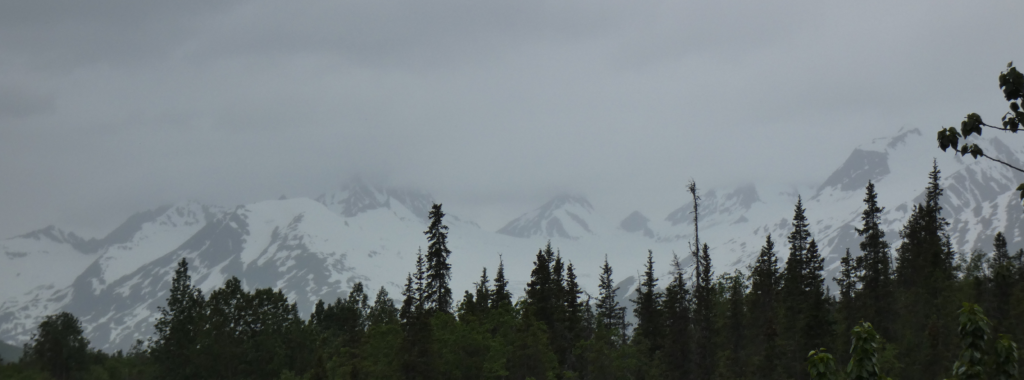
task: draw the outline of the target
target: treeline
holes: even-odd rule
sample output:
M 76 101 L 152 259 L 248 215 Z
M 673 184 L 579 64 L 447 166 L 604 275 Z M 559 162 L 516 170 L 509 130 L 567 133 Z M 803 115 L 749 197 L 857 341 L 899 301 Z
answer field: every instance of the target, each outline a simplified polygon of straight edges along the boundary
M 618 304 L 612 267 L 604 260 L 597 294 L 588 294 L 579 286 L 574 265 L 549 244 L 537 252 L 524 296 L 514 300 L 500 260 L 492 279 L 485 267 L 478 281 L 458 299 L 452 294 L 447 233 L 440 204 L 431 209 L 426 252 L 417 255 L 415 271 L 409 274 L 398 305 L 382 286 L 371 303 L 368 290 L 356 282 L 345 299 L 317 303 L 308 320 L 301 320 L 295 304 L 273 289 L 244 290 L 236 277 L 206 296 L 192 284 L 184 258 L 177 266 L 168 300 L 155 326 L 156 336 L 126 353 L 107 354 L 88 349 L 78 320 L 66 313 L 50 316 L 41 324 L 21 361 L 0 367 L 0 378 L 117 379 L 878 379 L 888 377 L 902 379 L 1016 379 L 1019 359 L 1011 337 L 1024 334 L 1024 250 L 1009 253 L 1004 235 L 996 234 L 992 252 L 958 253 L 953 249 L 940 203 L 939 170 L 932 169 L 924 202 L 914 207 L 895 248 L 887 242 L 873 183 L 867 185 L 858 233 L 860 254 L 847 253 L 842 259 L 835 293 L 826 286 L 822 257 L 799 198 L 794 208 L 792 230 L 781 244 L 767 236 L 755 261 L 747 269 L 715 275 L 708 245 L 699 239 L 699 199 L 694 183 L 688 188 L 694 199 L 694 241 L 690 244 L 694 265 L 683 268 L 679 256 L 672 259 L 668 278 L 658 278 L 653 252 L 648 251 L 644 273 L 629 304 Z M 635 325 L 626 321 L 627 308 L 635 317 Z M 785 263 L 777 255 L 788 249 Z

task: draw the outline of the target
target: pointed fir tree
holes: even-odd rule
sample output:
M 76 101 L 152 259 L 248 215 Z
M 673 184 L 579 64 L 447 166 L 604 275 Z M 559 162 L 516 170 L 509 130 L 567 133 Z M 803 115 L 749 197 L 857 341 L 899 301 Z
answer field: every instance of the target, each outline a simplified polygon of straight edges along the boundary
M 883 335 L 890 334 L 893 298 L 890 244 L 885 239 L 885 233 L 881 226 L 881 217 L 884 207 L 880 207 L 877 202 L 877 195 L 874 184 L 869 181 L 867 186 L 864 200 L 865 208 L 861 215 L 862 227 L 855 229 L 859 236 L 864 238 L 860 244 L 862 255 L 855 259 L 858 275 L 857 281 L 861 285 L 856 298 L 860 300 L 856 307 L 860 312 L 857 319 L 872 321 L 873 325 Z
M 564 289 L 562 302 L 565 311 L 564 320 L 565 337 L 562 339 L 570 346 L 567 351 L 562 353 L 562 367 L 567 371 L 575 373 L 579 373 L 581 369 L 574 350 L 576 343 L 583 341 L 589 338 L 586 334 L 584 305 L 581 299 L 583 292 L 578 283 L 573 264 L 570 262 L 566 267 L 566 273 L 564 283 Z
M 902 241 L 897 249 L 896 268 L 895 273 L 897 284 L 901 289 L 923 289 L 932 296 L 954 278 L 953 263 L 954 256 L 946 229 L 949 224 L 942 215 L 940 200 L 943 190 L 940 185 L 940 172 L 935 162 L 929 176 L 929 183 L 926 189 L 924 203 L 915 205 L 910 216 L 900 232 Z
M 747 290 L 746 276 L 737 268 L 734 272 L 721 275 L 717 284 L 721 308 L 724 312 L 720 322 L 719 333 L 720 344 L 717 355 L 718 365 L 716 372 L 716 378 L 741 378 L 746 374 L 749 358 L 747 354 L 749 344 L 746 332 L 747 312 L 745 305 L 745 297 Z
M 399 318 L 403 325 L 407 325 L 413 319 L 416 305 L 416 298 L 415 285 L 412 274 L 408 274 L 405 287 L 403 289 L 402 294 L 404 297 L 402 305 L 399 312 Z M 324 301 L 320 300 L 317 305 L 317 310 L 322 310 Z M 314 317 L 318 313 L 314 312 Z
M 616 294 L 619 289 L 615 284 L 612 278 L 613 271 L 607 260 L 607 254 L 604 263 L 601 268 L 601 273 L 599 279 L 599 296 L 596 307 L 595 315 L 598 328 L 604 328 L 610 330 L 614 330 L 620 334 L 624 334 L 626 326 L 625 321 L 625 307 L 619 305 L 616 299 Z
M 426 257 L 426 280 L 424 294 L 424 305 L 428 311 L 450 313 L 453 301 L 449 284 L 451 279 L 451 266 L 448 262 L 451 252 L 447 245 L 447 236 L 448 228 L 443 222 L 444 213 L 441 204 L 434 204 L 428 216 L 430 223 L 424 234 L 427 236 L 428 246 Z
M 994 250 L 991 257 L 990 270 L 991 275 L 989 278 L 992 302 L 991 315 L 997 333 L 1008 333 L 1014 331 L 1013 326 L 1002 326 L 1006 325 L 1013 325 L 1020 322 L 1013 321 L 1009 319 L 1013 291 L 1016 284 L 1016 269 L 1008 249 L 1008 243 L 1002 232 L 996 232 L 993 244 Z
M 513 305 L 511 295 L 509 288 L 509 284 L 505 276 L 504 271 L 503 259 L 499 256 L 499 264 L 494 281 L 494 289 L 491 304 L 493 308 L 511 308 Z
M 404 334 L 399 349 L 402 357 L 401 370 L 406 379 L 430 379 L 435 377 L 435 358 L 430 347 L 434 336 L 427 301 L 428 283 L 427 260 L 420 250 L 417 255 L 415 272 L 411 275 L 403 292 L 406 297 L 402 307 Z
M 750 316 L 751 336 L 755 337 L 756 346 L 754 348 L 753 367 L 756 379 L 779 379 L 778 369 L 779 359 L 777 350 L 778 346 L 778 324 L 776 298 L 780 288 L 780 274 L 779 261 L 774 250 L 774 243 L 769 233 L 750 272 L 750 294 L 751 300 Z
M 827 293 L 824 278 L 824 259 L 820 254 L 816 240 L 812 238 L 808 245 L 806 256 L 808 271 L 805 277 L 807 281 L 805 289 L 807 299 L 805 304 L 806 322 L 803 328 L 806 347 L 816 347 L 820 348 L 832 346 L 833 324 L 831 312 L 830 297 Z
M 673 380 L 682 379 L 690 379 L 693 361 L 693 343 L 691 331 L 692 300 L 685 277 L 685 271 L 676 255 L 673 255 L 672 266 L 673 270 L 671 282 L 666 286 L 663 307 L 664 324 L 666 329 L 663 348 L 659 357 L 663 366 L 666 377 Z
M 484 311 L 489 310 L 491 304 L 492 292 L 490 286 L 490 281 L 488 276 L 486 267 L 484 267 L 479 281 L 474 285 L 476 286 L 475 290 L 476 306 L 478 310 Z
M 551 261 L 555 255 L 549 241 L 545 248 L 538 250 L 534 263 L 534 267 L 531 272 L 530 279 L 525 290 L 526 298 L 526 309 L 532 316 L 535 320 L 544 325 L 549 329 L 552 327 L 554 316 L 553 306 L 555 302 L 561 302 L 561 300 L 555 298 L 553 280 L 551 270 Z
M 862 311 L 855 308 L 854 303 L 854 294 L 857 289 L 859 275 L 857 272 L 856 260 L 852 256 L 848 247 L 845 254 L 840 260 L 840 269 L 839 276 L 832 278 L 839 288 L 837 306 L 837 312 L 840 324 L 838 331 L 846 331 L 850 329 L 855 325 L 856 321 L 861 319 Z M 842 358 L 843 353 L 839 352 L 837 356 Z
M 581 299 L 583 291 L 577 281 L 577 277 L 575 273 L 574 265 L 570 262 L 567 266 L 565 284 L 565 290 L 563 294 L 563 302 L 565 306 L 567 318 L 567 330 L 574 332 L 582 326 L 583 312 L 584 306 Z
M 637 324 L 634 333 L 633 338 L 642 342 L 647 345 L 647 356 L 652 358 L 659 349 L 664 332 L 661 315 L 664 294 L 656 290 L 658 280 L 655 276 L 654 269 L 653 252 L 649 250 L 644 274 L 641 281 L 636 290 L 637 297 L 632 301 L 635 305 L 633 314 L 637 319 Z
M 415 314 L 422 314 L 426 307 L 426 260 L 421 249 L 418 249 L 413 276 L 414 283 L 413 294 L 414 305 L 413 309 Z
M 415 320 L 421 315 L 424 309 L 423 297 L 425 277 L 424 258 L 420 249 L 417 253 L 414 272 L 408 275 L 405 287 L 402 292 L 404 298 L 402 306 L 400 310 L 400 319 L 407 328 Z
M 782 277 L 781 304 L 784 309 L 784 336 L 789 340 L 784 358 L 788 365 L 785 371 L 786 375 L 799 379 L 804 379 L 809 375 L 800 364 L 809 350 L 830 346 L 829 302 L 824 288 L 823 267 L 823 259 L 818 251 L 817 244 L 811 235 L 802 199 L 798 197 L 792 224 L 793 229 L 788 237 L 790 252 Z
M 782 274 L 782 296 L 787 310 L 795 310 L 804 299 L 805 286 L 809 280 L 806 278 L 809 270 L 810 263 L 806 256 L 810 238 L 809 226 L 802 203 L 802 199 L 798 195 L 798 200 L 795 207 L 792 225 L 792 230 L 788 236 L 788 240 L 790 247 L 790 252 L 787 258 L 785 268 Z
M 559 252 L 556 251 L 551 262 L 551 275 L 552 311 L 555 315 L 554 320 L 560 329 L 564 329 L 564 325 L 567 311 L 565 303 L 563 302 L 566 296 L 566 281 L 565 264 L 562 259 Z M 560 331 L 556 333 L 561 335 L 565 331 Z
M 954 252 L 946 229 L 948 223 L 943 216 L 940 201 L 943 191 L 940 185 L 940 172 L 935 161 L 929 176 L 929 183 L 926 189 L 924 202 L 913 207 L 910 216 L 900 231 L 901 241 L 896 251 L 895 283 L 898 306 L 902 311 L 896 316 L 895 329 L 900 332 L 898 336 L 902 345 L 918 344 L 919 349 L 901 352 L 899 378 L 939 378 L 944 373 L 933 365 L 954 354 L 955 336 L 949 332 L 955 329 L 955 325 L 940 316 L 949 314 L 948 299 L 951 295 L 951 286 L 955 278 L 953 264 Z

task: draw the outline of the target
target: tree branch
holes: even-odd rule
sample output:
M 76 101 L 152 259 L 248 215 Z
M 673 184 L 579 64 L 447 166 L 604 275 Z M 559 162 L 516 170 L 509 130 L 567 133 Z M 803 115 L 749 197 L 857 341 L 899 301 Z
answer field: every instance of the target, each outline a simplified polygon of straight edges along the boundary
M 1019 168 L 1011 164 L 996 158 L 994 158 L 990 156 L 985 154 L 981 154 L 981 157 L 982 156 L 989 159 L 990 160 L 1000 163 L 1019 172 L 1024 173 L 1024 169 Z
M 1021 130 L 1015 131 L 1008 128 L 1001 127 L 990 125 L 984 123 L 980 123 L 980 125 L 991 128 L 997 130 L 1007 132 L 1017 133 L 1017 132 Z

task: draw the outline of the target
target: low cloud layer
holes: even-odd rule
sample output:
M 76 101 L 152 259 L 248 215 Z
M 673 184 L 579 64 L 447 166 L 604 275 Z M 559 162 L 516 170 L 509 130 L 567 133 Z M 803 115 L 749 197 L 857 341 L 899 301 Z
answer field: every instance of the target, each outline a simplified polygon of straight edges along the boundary
M 808 2 L 716 2 L 508 1 L 395 1 L 251 1 L 150 3 L 146 2 L 32 2 L 0 5 L 0 173 L 4 191 L 0 201 L 0 236 L 12 236 L 51 223 L 89 235 L 103 234 L 132 212 L 183 199 L 228 205 L 286 196 L 312 196 L 334 189 L 354 173 L 427 189 L 455 213 L 475 220 L 492 230 L 558 192 L 581 192 L 616 218 L 638 209 L 655 218 L 682 203 L 682 186 L 690 177 L 710 187 L 762 181 L 805 184 L 825 178 L 858 143 L 910 126 L 928 131 L 955 124 L 969 111 L 996 119 L 1005 107 L 995 79 L 1008 60 L 1024 60 L 1014 36 L 1019 34 L 1020 2 L 875 2 L 843 4 Z

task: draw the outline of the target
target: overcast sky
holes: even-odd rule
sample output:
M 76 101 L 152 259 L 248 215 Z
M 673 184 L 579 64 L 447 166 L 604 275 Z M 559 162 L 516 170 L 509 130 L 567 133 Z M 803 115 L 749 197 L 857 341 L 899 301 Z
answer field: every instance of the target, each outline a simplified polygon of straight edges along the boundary
M 822 181 L 860 142 L 917 126 L 929 135 L 975 111 L 995 122 L 1006 108 L 996 78 L 1009 60 L 1024 61 L 1022 1 L 659 1 L 529 0 L 205 1 L 4 1 L 0 9 L 0 236 L 8 238 L 52 223 L 87 236 L 102 236 L 134 212 L 185 199 L 227 206 L 285 196 L 313 196 L 336 189 L 353 173 L 430 191 L 452 213 L 473 219 L 492 231 L 559 192 L 582 193 L 610 217 L 620 218 L 636 208 L 657 219 L 683 203 L 683 186 L 690 177 L 706 188 L 766 182 L 812 185 Z

